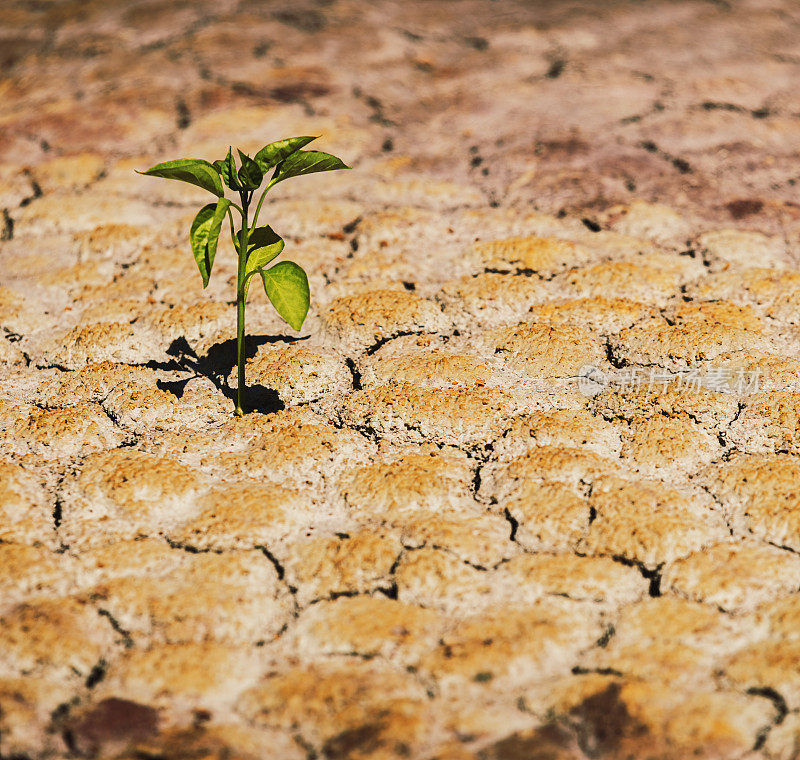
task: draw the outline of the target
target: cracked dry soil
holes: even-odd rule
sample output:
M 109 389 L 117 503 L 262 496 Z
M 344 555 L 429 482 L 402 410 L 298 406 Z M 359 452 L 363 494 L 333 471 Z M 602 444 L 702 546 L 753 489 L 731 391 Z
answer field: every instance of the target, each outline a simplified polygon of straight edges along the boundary
M 258 760 L 514 760 L 600 758 L 798 759 L 800 751 L 800 203 L 800 8 L 790 0 L 707 2 L 346 2 L 5 0 L 0 8 L 0 327 L 0 755 L 1 759 Z M 203 292 L 186 239 L 202 191 L 133 175 L 133 169 L 178 156 L 219 157 L 231 142 L 249 151 L 285 135 L 310 134 L 356 169 L 280 185 L 265 215 L 310 274 L 314 306 L 302 334 L 290 331 L 252 288 L 248 348 L 252 414 L 234 419 L 230 391 L 235 329 L 233 252 L 221 249 L 210 288 Z M 746 376 L 748 385 L 720 390 L 711 380 Z

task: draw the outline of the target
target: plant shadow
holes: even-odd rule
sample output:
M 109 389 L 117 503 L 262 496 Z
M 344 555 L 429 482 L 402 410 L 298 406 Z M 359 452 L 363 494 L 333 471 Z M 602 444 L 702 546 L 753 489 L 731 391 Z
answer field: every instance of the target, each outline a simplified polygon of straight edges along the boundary
M 187 382 L 198 377 L 207 378 L 227 398 L 234 404 L 236 400 L 236 389 L 228 385 L 228 376 L 236 365 L 236 339 L 231 339 L 212 345 L 205 355 L 199 357 L 183 335 L 171 343 L 166 352 L 172 359 L 167 362 L 152 361 L 147 365 L 155 369 L 193 372 L 192 376 L 173 381 L 157 380 L 157 387 L 175 395 L 178 399 L 182 398 Z M 276 390 L 262 385 L 249 385 L 246 389 L 244 401 L 245 412 L 256 412 L 262 414 L 270 414 L 286 408 Z M 246 336 L 244 344 L 245 359 L 253 358 L 261 345 L 272 343 L 292 343 L 306 338 L 261 335 L 259 336 Z

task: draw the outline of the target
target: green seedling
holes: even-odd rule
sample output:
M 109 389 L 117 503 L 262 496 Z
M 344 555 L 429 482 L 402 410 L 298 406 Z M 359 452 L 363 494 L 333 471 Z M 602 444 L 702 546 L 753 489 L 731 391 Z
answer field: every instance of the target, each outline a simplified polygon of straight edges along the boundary
M 283 261 L 266 268 L 284 250 L 285 242 L 269 225 L 258 226 L 259 214 L 268 191 L 279 182 L 290 178 L 319 172 L 350 168 L 335 156 L 324 152 L 301 149 L 317 137 L 298 136 L 269 143 L 251 158 L 238 149 L 239 167 L 230 148 L 225 158 L 211 163 L 202 159 L 179 159 L 158 164 L 140 174 L 182 181 L 202 188 L 217 196 L 217 201 L 204 206 L 197 214 L 190 228 L 190 243 L 205 289 L 209 282 L 218 246 L 218 240 L 226 215 L 229 222 L 232 242 L 238 257 L 238 270 L 236 290 L 237 318 L 237 354 L 238 382 L 235 415 L 242 416 L 245 386 L 244 346 L 245 308 L 250 280 L 257 274 L 261 277 L 266 295 L 280 316 L 295 330 L 301 329 L 310 306 L 310 293 L 307 275 L 299 265 L 291 261 Z M 272 174 L 260 195 L 253 216 L 249 216 L 253 198 L 271 170 Z M 225 197 L 225 187 L 239 195 L 240 204 Z M 241 216 L 241 228 L 236 232 L 232 208 Z

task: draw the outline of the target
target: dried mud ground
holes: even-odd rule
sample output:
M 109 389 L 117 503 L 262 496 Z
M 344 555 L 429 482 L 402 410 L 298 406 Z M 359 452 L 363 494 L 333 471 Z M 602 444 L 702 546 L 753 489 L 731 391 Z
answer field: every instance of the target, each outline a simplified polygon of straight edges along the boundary
M 0 327 L 0 756 L 5 760 L 81 757 L 127 760 L 378 760 L 563 760 L 575 758 L 797 758 L 800 754 L 800 202 L 800 8 L 790 0 L 667 3 L 495 2 L 358 3 L 4 1 L 0 7 Z M 203 292 L 186 234 L 204 192 L 132 173 L 168 157 L 222 157 L 230 142 L 248 150 L 293 134 L 321 134 L 320 147 L 343 157 L 355 170 L 279 184 L 263 218 L 288 240 L 287 254 L 309 270 L 314 305 L 301 334 L 287 328 L 253 287 L 247 323 L 252 414 L 231 416 L 235 268 L 230 245 L 219 252 L 211 286 Z

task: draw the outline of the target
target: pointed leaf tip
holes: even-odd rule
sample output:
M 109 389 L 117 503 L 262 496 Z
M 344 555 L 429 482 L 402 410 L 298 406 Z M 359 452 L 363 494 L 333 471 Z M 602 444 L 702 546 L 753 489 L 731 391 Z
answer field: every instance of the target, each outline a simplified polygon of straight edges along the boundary
M 292 154 L 318 138 L 320 136 L 299 136 L 284 139 L 270 143 L 265 146 L 254 156 L 254 160 L 258 163 L 264 173 L 265 173 Z
M 220 197 L 224 196 L 224 190 L 217 169 L 209 162 L 202 159 L 179 159 L 165 162 L 153 166 L 143 172 L 136 172 L 144 175 L 177 180 L 198 186 Z
M 237 149 L 240 158 L 241 166 L 238 172 L 238 179 L 241 186 L 246 190 L 254 190 L 259 187 L 263 179 L 263 173 L 259 164 L 241 151 Z
M 209 204 L 200 209 L 193 222 L 190 231 L 190 240 L 192 251 L 203 281 L 203 288 L 206 288 L 209 282 L 218 244 L 218 239 L 225 216 L 230 205 L 230 201 L 221 197 L 216 204 Z
M 320 172 L 351 168 L 345 164 L 338 158 L 330 154 L 319 151 L 304 151 L 300 150 L 293 153 L 277 165 L 272 178 L 276 183 L 292 177 Z

